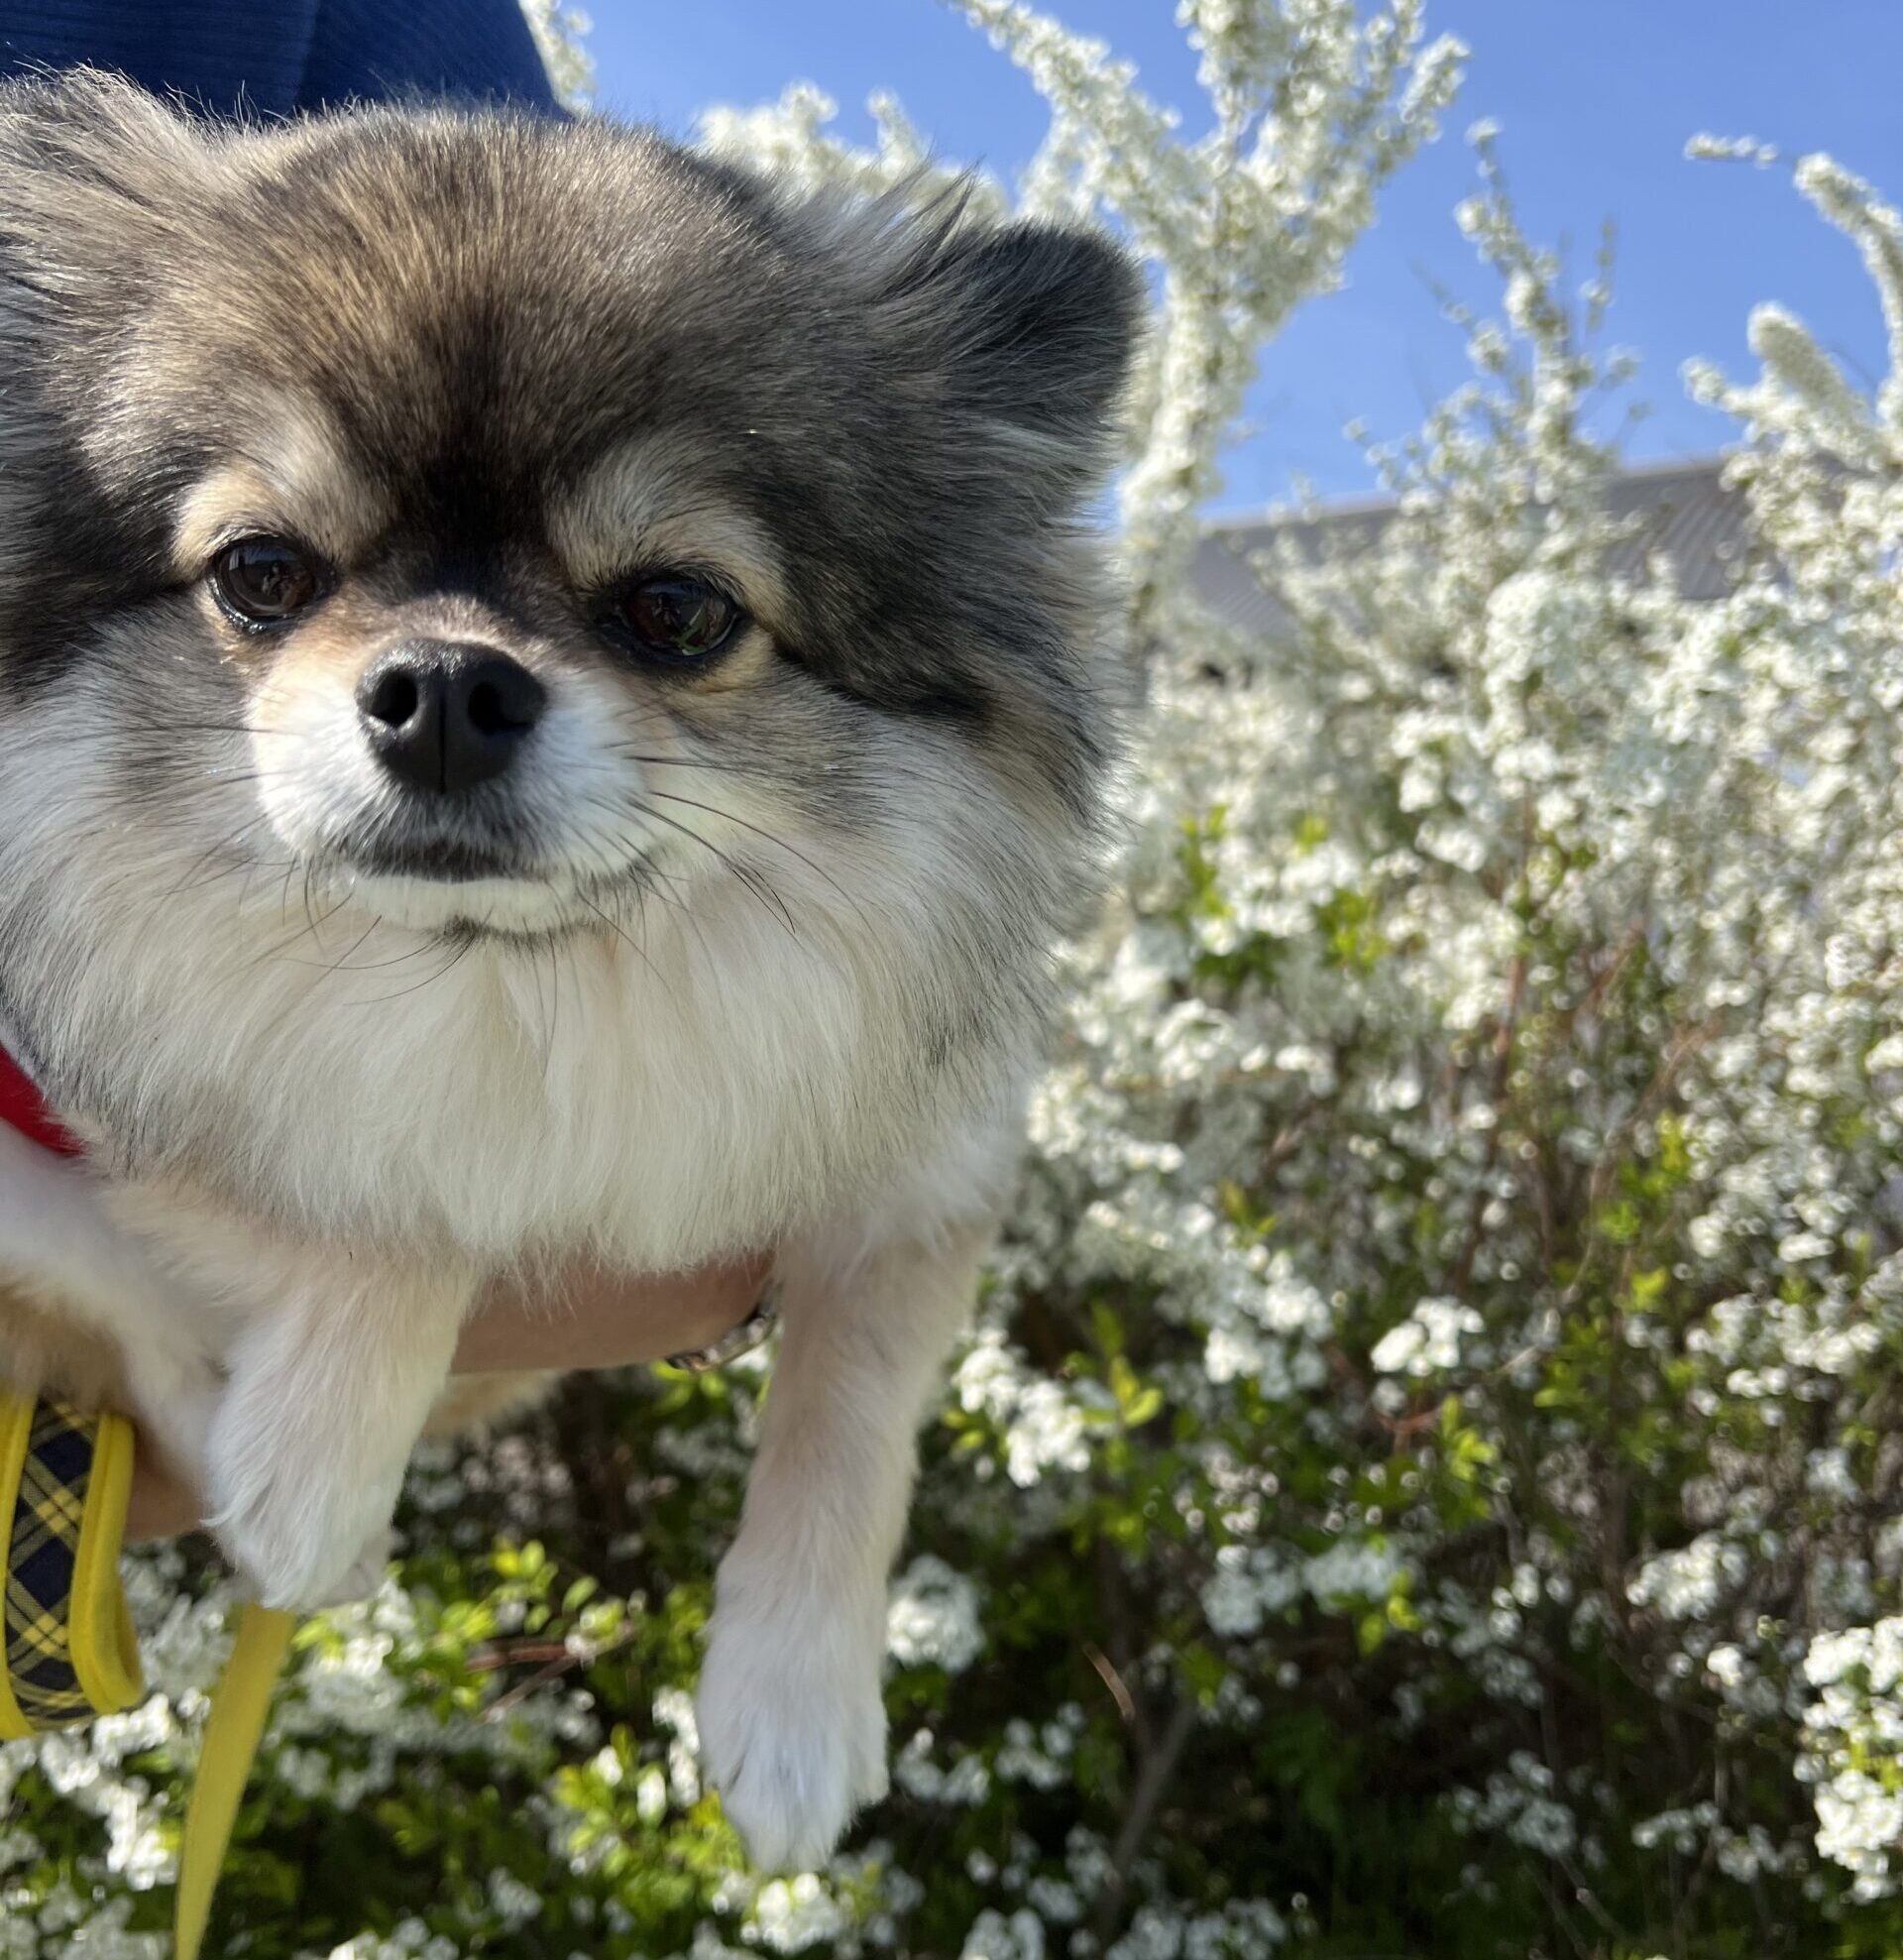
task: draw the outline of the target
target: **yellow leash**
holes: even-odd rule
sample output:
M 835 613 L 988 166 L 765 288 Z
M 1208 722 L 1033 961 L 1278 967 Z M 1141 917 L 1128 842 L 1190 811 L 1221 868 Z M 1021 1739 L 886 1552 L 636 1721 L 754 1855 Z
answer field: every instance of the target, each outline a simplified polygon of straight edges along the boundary
M 179 1855 L 174 1921 L 175 1960 L 197 1960 L 216 1886 L 296 1619 L 290 1613 L 249 1604 L 243 1610 L 235 1645 L 215 1691 L 203 1739 L 197 1775 L 188 1803 Z
M 15 1740 L 125 1710 L 145 1693 L 134 1634 L 118 1570 L 133 1470 L 134 1431 L 123 1417 L 85 1413 L 55 1400 L 30 1402 L 0 1392 L 0 1529 L 5 1529 L 4 1666 L 0 1668 L 0 1740 Z M 295 1621 L 293 1615 L 253 1605 L 244 1609 L 232 1654 L 214 1693 L 180 1844 L 174 1919 L 175 1960 L 197 1960 L 217 1883 Z

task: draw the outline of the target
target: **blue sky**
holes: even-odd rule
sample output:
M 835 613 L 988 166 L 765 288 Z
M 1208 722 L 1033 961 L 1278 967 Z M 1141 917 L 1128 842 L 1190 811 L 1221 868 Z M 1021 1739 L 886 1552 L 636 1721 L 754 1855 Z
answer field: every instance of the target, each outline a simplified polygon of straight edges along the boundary
M 1296 471 L 1331 495 L 1366 490 L 1369 474 L 1341 428 L 1358 415 L 1383 437 L 1404 434 L 1464 373 L 1458 334 L 1440 319 L 1428 279 L 1479 301 L 1493 298 L 1450 215 L 1474 180 L 1462 131 L 1481 116 L 1502 124 L 1502 154 L 1530 234 L 1545 243 L 1569 243 L 1583 272 L 1608 217 L 1618 226 L 1618 293 L 1607 336 L 1643 356 L 1637 393 L 1652 411 L 1628 445 L 1635 460 L 1709 454 L 1728 425 L 1684 401 L 1679 365 L 1699 353 L 1745 373 L 1744 318 L 1759 298 L 1789 304 L 1866 381 L 1882 368 L 1881 321 L 1855 253 L 1797 197 L 1785 171 L 1685 161 L 1684 140 L 1698 130 L 1753 135 L 1794 156 L 1823 147 L 1903 201 L 1903 3 L 1887 0 L 1427 0 L 1431 31 L 1455 32 L 1473 49 L 1468 83 L 1440 141 L 1390 184 L 1377 225 L 1350 261 L 1346 289 L 1309 304 L 1268 352 L 1252 408 L 1256 429 L 1229 459 L 1223 508 L 1251 508 L 1285 495 Z M 591 0 L 602 107 L 686 133 L 705 104 L 766 101 L 792 79 L 812 79 L 839 100 L 847 134 L 865 132 L 864 97 L 888 86 L 944 155 L 1012 175 L 1034 151 L 1045 123 L 1036 92 L 959 16 L 933 0 Z M 1046 0 L 1049 10 L 1136 59 L 1151 93 L 1194 113 L 1194 69 L 1168 0 Z

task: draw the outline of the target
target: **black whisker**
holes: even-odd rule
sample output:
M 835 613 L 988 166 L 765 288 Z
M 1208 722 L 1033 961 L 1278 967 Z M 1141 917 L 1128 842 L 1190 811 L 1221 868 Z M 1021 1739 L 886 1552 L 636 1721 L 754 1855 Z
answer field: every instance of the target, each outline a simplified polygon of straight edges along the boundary
M 310 740 L 310 734 L 305 731 L 257 728 L 247 723 L 191 722 L 145 722 L 141 726 L 157 734 L 225 734 L 266 739 Z
M 381 996 L 370 996 L 350 1004 L 363 1006 L 386 1003 L 417 993 L 445 979 L 466 956 L 478 942 L 473 934 L 454 945 L 451 958 L 437 971 L 414 985 Z M 453 944 L 446 941 L 438 943 Z
M 666 989 L 666 982 L 643 948 L 639 946 L 611 918 L 609 914 L 578 889 L 575 893 L 576 898 L 627 947 L 642 963 L 652 977 Z
M 634 809 L 651 821 L 661 823 L 678 832 L 713 855 L 761 905 L 777 918 L 789 935 L 797 940 L 798 936 L 790 915 L 778 893 L 768 885 L 764 894 L 758 886 L 740 875 L 735 861 L 729 854 L 683 823 L 637 799 L 632 799 Z
M 775 834 L 728 811 L 671 792 L 653 789 L 651 795 L 667 801 L 698 809 L 731 823 L 770 844 L 807 867 L 858 913 L 861 921 L 869 927 L 871 923 L 858 903 L 826 869 L 810 857 Z

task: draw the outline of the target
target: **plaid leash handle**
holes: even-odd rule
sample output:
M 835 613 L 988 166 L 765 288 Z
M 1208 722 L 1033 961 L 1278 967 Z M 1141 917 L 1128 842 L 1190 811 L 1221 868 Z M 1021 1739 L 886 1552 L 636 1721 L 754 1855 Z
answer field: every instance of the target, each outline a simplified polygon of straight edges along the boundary
M 7 1556 L 4 1601 L 4 1676 L 0 1678 L 0 1739 L 75 1725 L 131 1706 L 143 1692 L 135 1638 L 117 1570 L 132 1472 L 133 1433 L 123 1417 L 90 1414 L 58 1400 L 0 1396 L 0 1518 L 5 1520 Z
M 136 1639 L 117 1569 L 133 1476 L 134 1430 L 121 1416 L 89 1414 L 57 1400 L 30 1401 L 0 1390 L 0 1519 L 5 1527 L 4 1667 L 0 1669 L 0 1740 L 16 1740 L 129 1708 L 144 1695 Z M 243 1609 L 233 1652 L 212 1699 L 180 1846 L 174 1916 L 173 1960 L 198 1960 L 222 1864 L 295 1623 L 292 1616 L 253 1605 Z

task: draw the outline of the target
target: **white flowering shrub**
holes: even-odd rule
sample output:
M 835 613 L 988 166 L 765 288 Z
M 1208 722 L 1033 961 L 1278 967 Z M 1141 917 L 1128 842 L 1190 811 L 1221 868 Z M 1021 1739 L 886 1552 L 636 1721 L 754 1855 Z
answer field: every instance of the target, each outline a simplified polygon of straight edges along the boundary
M 1860 392 L 1786 310 L 1754 317 L 1755 381 L 1691 376 L 1738 429 L 1732 471 L 1757 540 L 1726 598 L 1692 605 L 1610 516 L 1602 400 L 1630 362 L 1599 346 L 1604 271 L 1575 294 L 1515 226 L 1488 132 L 1460 225 L 1501 281 L 1499 318 L 1456 312 L 1475 376 L 1413 438 L 1376 453 L 1399 515 L 1359 556 L 1272 549 L 1256 567 L 1290 625 L 1259 644 L 1197 612 L 1185 566 L 1260 352 L 1297 303 L 1332 283 L 1379 190 L 1449 103 L 1460 51 L 1425 41 L 1414 0 L 1184 0 L 1212 114 L 1189 142 L 1102 50 L 1004 0 L 959 0 L 1050 100 L 1053 133 L 1019 193 L 980 184 L 971 223 L 1020 205 L 1116 226 L 1150 265 L 1159 308 L 1120 495 L 1130 636 L 1149 694 L 1103 924 L 1063 954 L 1070 1006 L 1035 1110 L 1022 1193 L 939 1421 L 889 1617 L 893 1790 L 824 1873 L 749 1875 L 700 1774 L 691 1692 L 713 1564 L 732 1528 L 763 1370 L 572 1382 L 555 1414 L 483 1454 L 432 1456 L 412 1478 L 401 1578 L 304 1632 L 241 1824 L 214 1938 L 258 1960 L 931 1955 L 982 1960 L 1883 1956 L 1903 1949 L 1903 220 L 1833 163 L 1804 161 L 1797 186 L 1862 250 L 1892 328 L 1890 376 Z M 133 1568 L 156 1693 L 138 1712 L 76 1736 L 0 1750 L 0 1956 L 161 1956 L 181 1802 L 226 1612 L 172 1552 Z M 872 153 L 837 141 L 823 97 L 797 90 L 772 111 L 710 118 L 708 142 L 814 182 L 932 188 L 927 146 L 886 102 Z
M 560 0 L 520 0 L 521 8 L 556 99 L 569 110 L 580 111 L 591 102 L 595 89 L 595 65 L 584 42 L 593 25 L 585 12 Z

